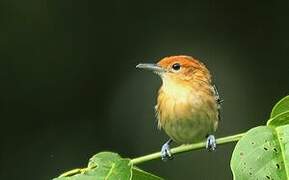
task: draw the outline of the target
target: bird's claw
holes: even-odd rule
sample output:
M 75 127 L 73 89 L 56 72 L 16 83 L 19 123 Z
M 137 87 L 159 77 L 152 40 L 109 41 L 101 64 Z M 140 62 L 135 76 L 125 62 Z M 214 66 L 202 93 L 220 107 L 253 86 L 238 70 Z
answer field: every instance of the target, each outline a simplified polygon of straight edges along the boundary
M 216 150 L 216 140 L 214 136 L 215 135 L 209 135 L 207 138 L 206 148 L 208 151 L 212 151 Z
M 172 155 L 170 151 L 170 147 L 169 143 L 166 143 L 162 146 L 161 151 L 161 157 L 163 161 L 171 160 L 172 159 Z

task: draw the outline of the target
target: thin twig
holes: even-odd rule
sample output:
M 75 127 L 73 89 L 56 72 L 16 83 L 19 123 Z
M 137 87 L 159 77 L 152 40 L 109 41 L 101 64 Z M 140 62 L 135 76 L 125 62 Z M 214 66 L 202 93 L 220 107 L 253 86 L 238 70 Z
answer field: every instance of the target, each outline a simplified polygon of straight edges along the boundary
M 201 143 L 197 143 L 185 145 L 181 145 L 177 147 L 171 149 L 171 153 L 172 155 L 186 152 L 203 148 L 206 146 L 206 142 L 199 142 Z M 161 154 L 160 152 L 156 152 L 154 153 L 138 157 L 130 160 L 130 162 L 133 166 L 134 165 L 142 163 L 156 159 L 161 158 Z M 241 134 L 237 134 L 220 138 L 216 139 L 216 143 L 219 145 L 226 144 L 231 142 L 235 142 L 239 140 L 243 137 L 245 133 L 239 133 Z M 59 176 L 60 177 L 66 177 L 81 173 L 83 173 L 92 168 L 77 168 L 79 169 L 74 169 L 64 173 Z
M 171 149 L 171 153 L 172 155 L 175 154 L 183 153 L 185 152 L 203 148 L 206 146 L 206 142 L 201 142 L 199 143 L 190 144 L 186 145 L 182 145 Z M 130 161 L 133 165 L 139 164 L 148 161 L 156 159 L 161 158 L 161 154 L 160 152 L 156 152 L 151 154 L 150 154 L 135 158 Z M 237 141 L 241 139 L 241 137 L 246 133 L 239 133 L 241 134 L 237 134 L 220 138 L 216 139 L 216 143 L 219 145 Z

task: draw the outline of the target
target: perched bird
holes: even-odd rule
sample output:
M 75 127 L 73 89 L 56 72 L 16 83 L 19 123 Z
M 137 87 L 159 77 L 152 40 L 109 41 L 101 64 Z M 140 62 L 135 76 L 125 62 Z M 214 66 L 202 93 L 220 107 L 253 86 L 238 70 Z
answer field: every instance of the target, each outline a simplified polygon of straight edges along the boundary
M 222 101 L 219 96 L 216 87 L 212 82 L 210 73 L 206 66 L 198 60 L 189 56 L 181 55 L 162 58 L 157 64 L 139 64 L 135 67 L 152 71 L 160 76 L 162 80 L 162 85 L 158 91 L 157 104 L 155 108 L 158 121 L 158 126 L 164 130 L 170 138 L 162 147 L 161 151 L 162 159 L 166 160 L 171 158 L 170 147 L 170 143 L 174 141 L 181 144 L 185 144 L 199 142 L 207 138 L 207 150 L 215 150 L 216 146 L 215 138 L 213 134 L 217 129 L 220 118 L 220 105 Z

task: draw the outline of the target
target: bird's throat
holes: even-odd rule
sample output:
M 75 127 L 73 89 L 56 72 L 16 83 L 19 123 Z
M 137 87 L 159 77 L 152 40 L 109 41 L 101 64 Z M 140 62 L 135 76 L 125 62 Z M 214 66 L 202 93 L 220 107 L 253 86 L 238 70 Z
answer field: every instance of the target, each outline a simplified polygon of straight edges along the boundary
M 168 77 L 163 77 L 162 80 L 163 80 L 163 84 L 161 88 L 161 91 L 169 98 L 174 99 L 177 101 L 184 101 L 188 99 L 188 95 L 189 97 L 190 95 L 191 97 L 193 88 L 187 83 L 182 82 L 177 80 L 166 78 Z

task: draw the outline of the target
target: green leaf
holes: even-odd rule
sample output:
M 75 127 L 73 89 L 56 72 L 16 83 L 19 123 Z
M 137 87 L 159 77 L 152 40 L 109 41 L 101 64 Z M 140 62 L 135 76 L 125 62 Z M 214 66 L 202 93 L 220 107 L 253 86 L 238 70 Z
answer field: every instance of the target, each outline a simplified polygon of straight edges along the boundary
M 159 177 L 144 171 L 138 168 L 134 167 L 133 169 L 133 173 L 132 180 L 162 180 L 164 179 Z
M 129 163 L 129 159 L 122 159 L 118 154 L 109 152 L 102 152 L 93 156 L 89 161 L 88 168 L 92 168 L 95 170 L 93 171 L 88 171 L 87 174 L 88 175 L 94 176 L 100 179 L 129 179 L 131 176 L 131 166 Z
M 287 96 L 282 99 L 273 107 L 270 118 L 273 118 L 279 114 L 289 110 L 289 95 Z
M 289 110 L 284 112 L 283 112 L 275 116 L 267 121 L 267 126 L 271 126 L 276 127 L 284 125 L 289 124 Z
M 93 156 L 89 161 L 88 168 L 81 170 L 72 176 L 56 178 L 55 180 L 90 180 L 97 179 L 101 180 L 118 179 L 130 179 L 131 177 L 131 170 L 132 166 L 129 163 L 129 159 L 122 159 L 118 154 L 109 152 L 102 152 Z
M 240 180 L 273 179 L 288 179 L 289 168 L 288 165 L 289 161 L 288 160 L 289 156 L 285 156 L 289 151 L 289 144 L 288 140 L 289 134 L 289 125 L 285 125 L 287 126 L 282 126 L 275 129 L 270 127 L 264 126 L 260 126 L 252 129 L 248 131 L 244 137 L 239 141 L 234 150 L 231 161 L 231 167 L 233 174 L 235 180 Z
M 59 177 L 53 180 L 132 180 L 130 179 L 137 180 L 158 180 L 163 179 L 144 171 L 132 166 L 129 159 L 125 159 L 120 157 L 117 153 L 107 152 L 102 152 L 95 155 L 89 160 L 88 167 L 83 169 L 77 169 L 69 171 L 65 173 Z
M 231 160 L 231 167 L 233 174 L 235 180 L 245 180 L 249 179 L 253 180 L 258 179 L 283 179 L 289 179 L 289 96 L 287 96 L 279 101 L 274 107 L 271 114 L 271 118 L 267 121 L 267 126 L 261 126 L 254 128 L 250 130 L 240 139 L 235 148 Z
M 272 111 L 271 114 L 270 118 L 267 122 L 268 127 L 269 126 L 273 126 L 275 127 L 288 124 L 289 122 L 289 96 L 287 96 L 282 99 L 274 106 Z

